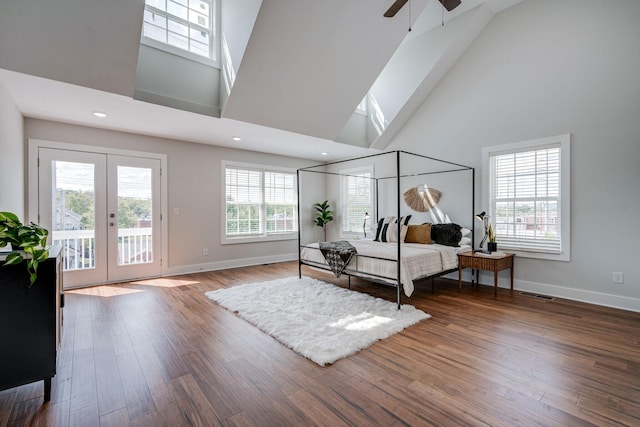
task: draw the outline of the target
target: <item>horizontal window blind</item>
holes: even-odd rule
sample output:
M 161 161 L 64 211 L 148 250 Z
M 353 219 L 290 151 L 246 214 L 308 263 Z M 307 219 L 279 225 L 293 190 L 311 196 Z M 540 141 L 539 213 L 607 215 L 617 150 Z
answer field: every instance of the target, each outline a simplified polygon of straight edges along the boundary
M 296 177 L 291 174 L 271 172 L 264 172 L 265 185 L 266 229 L 267 234 L 291 232 L 297 231 L 297 207 Z
M 489 158 L 490 166 L 490 213 L 495 229 L 496 238 L 501 248 L 551 253 L 560 253 L 562 249 L 561 230 L 561 152 L 560 143 L 541 148 L 522 151 L 490 154 Z
M 262 173 L 258 171 L 230 168 L 226 168 L 225 175 L 226 221 L 226 232 L 227 236 L 245 236 L 258 235 L 262 233 L 260 212 L 262 203 Z
M 289 173 L 249 169 L 227 166 L 225 170 L 225 194 L 226 210 L 225 223 L 226 237 L 255 237 L 297 232 L 297 198 L 296 175 Z
M 371 214 L 373 207 L 372 187 L 373 181 L 371 178 L 372 174 L 369 167 L 357 170 L 343 171 L 342 183 L 343 187 L 342 193 L 343 203 L 343 217 L 341 223 L 342 231 L 348 233 L 363 233 L 365 225 L 365 214 Z

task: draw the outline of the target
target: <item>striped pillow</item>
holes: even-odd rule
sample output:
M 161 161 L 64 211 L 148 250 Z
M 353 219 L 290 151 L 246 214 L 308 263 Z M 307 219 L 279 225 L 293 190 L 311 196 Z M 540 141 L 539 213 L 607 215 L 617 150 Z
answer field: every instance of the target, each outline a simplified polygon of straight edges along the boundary
M 402 216 L 400 218 L 399 224 L 400 223 L 405 226 L 408 226 L 410 220 L 412 216 L 411 213 L 410 215 Z
M 378 221 L 375 238 L 374 237 L 374 241 L 381 241 L 381 235 L 384 224 L 385 225 L 395 221 L 395 216 L 388 216 L 382 218 Z
M 384 224 L 381 232 L 380 239 L 381 242 L 397 242 L 398 232 L 398 224 L 395 222 L 388 224 Z M 408 227 L 406 225 L 402 225 L 400 236 L 400 241 L 403 242 L 406 236 Z

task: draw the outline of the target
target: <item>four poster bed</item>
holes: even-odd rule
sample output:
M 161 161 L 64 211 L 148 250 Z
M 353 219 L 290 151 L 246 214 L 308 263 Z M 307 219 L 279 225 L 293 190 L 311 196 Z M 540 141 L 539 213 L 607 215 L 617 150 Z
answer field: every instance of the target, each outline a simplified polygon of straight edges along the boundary
M 403 151 L 394 151 L 298 169 L 298 220 L 299 276 L 302 277 L 302 266 L 333 272 L 336 276 L 347 275 L 350 284 L 351 276 L 357 277 L 396 288 L 398 310 L 401 305 L 401 293 L 411 297 L 415 286 L 431 280 L 433 290 L 433 279 L 457 271 L 458 252 L 471 250 L 475 244 L 473 235 L 475 170 L 471 167 Z M 345 180 L 368 180 L 371 188 L 373 215 L 364 214 L 364 224 L 359 233 L 354 230 L 340 230 L 337 238 L 330 242 L 317 242 L 311 221 L 312 211 L 301 211 L 310 208 L 313 203 L 303 199 L 314 195 L 319 198 L 329 199 L 330 189 L 338 189 L 338 198 Z M 421 192 L 426 188 L 425 179 L 431 187 L 435 181 L 443 193 L 443 203 L 431 200 L 430 205 L 420 211 L 428 211 L 428 216 L 413 211 L 402 203 L 402 188 L 418 188 Z M 456 225 L 440 208 L 455 210 L 458 217 L 467 217 L 467 228 Z M 366 239 L 368 218 L 376 225 L 374 239 Z M 346 211 L 344 206 L 334 203 L 339 211 Z M 405 202 L 409 203 L 408 191 L 404 191 Z M 339 226 L 340 220 L 329 225 Z M 438 237 L 432 240 L 436 228 Z M 440 190 L 432 192 L 440 197 Z M 359 173 L 368 168 L 370 173 Z M 410 223 L 412 216 L 417 224 Z M 444 232 L 444 240 L 439 236 Z

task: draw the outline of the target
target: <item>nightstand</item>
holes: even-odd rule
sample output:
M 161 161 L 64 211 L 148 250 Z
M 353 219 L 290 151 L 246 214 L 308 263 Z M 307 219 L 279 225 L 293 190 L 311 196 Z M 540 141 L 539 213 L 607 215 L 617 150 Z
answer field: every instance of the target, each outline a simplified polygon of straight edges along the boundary
M 470 268 L 474 270 L 473 277 L 477 277 L 476 271 L 481 270 L 494 272 L 494 296 L 497 296 L 498 280 L 498 275 L 499 271 L 510 268 L 511 278 L 510 287 L 513 292 L 514 264 L 514 258 L 515 254 L 505 254 L 500 256 L 480 253 L 476 252 L 464 252 L 458 254 L 459 278 L 459 289 L 461 289 L 462 283 L 462 270 L 465 268 Z

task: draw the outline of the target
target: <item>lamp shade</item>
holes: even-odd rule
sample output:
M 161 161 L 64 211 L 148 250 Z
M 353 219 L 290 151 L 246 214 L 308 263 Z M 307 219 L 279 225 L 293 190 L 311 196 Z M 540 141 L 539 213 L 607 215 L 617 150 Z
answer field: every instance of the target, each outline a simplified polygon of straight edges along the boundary
M 478 221 L 483 221 L 486 215 L 486 212 L 484 211 L 480 212 L 482 213 L 476 214 L 476 219 L 480 220 Z

